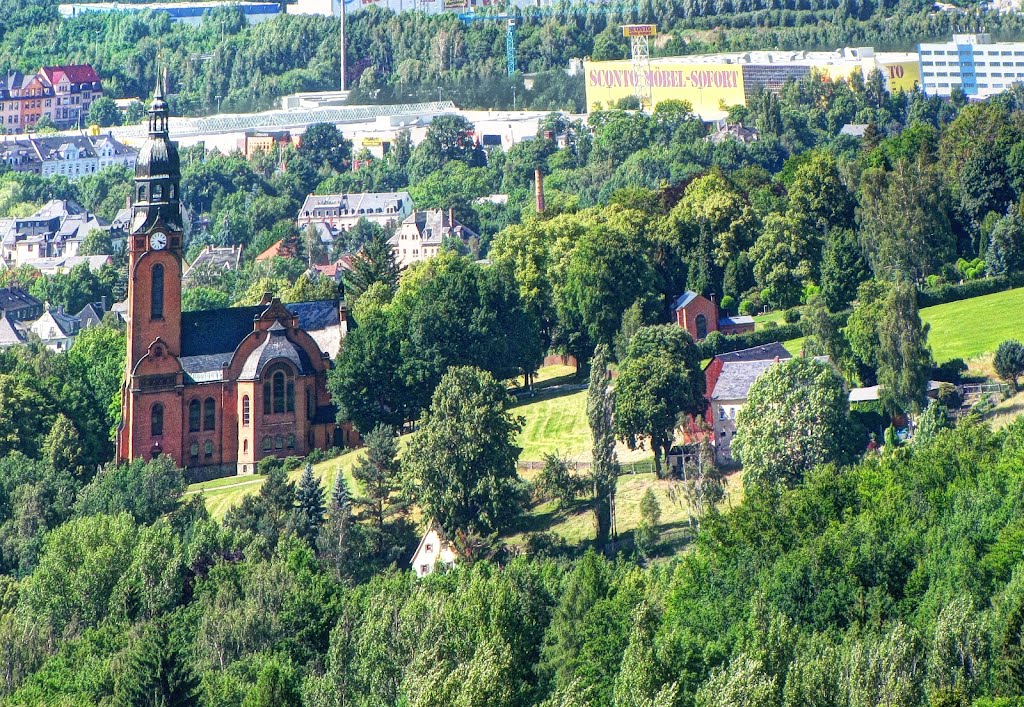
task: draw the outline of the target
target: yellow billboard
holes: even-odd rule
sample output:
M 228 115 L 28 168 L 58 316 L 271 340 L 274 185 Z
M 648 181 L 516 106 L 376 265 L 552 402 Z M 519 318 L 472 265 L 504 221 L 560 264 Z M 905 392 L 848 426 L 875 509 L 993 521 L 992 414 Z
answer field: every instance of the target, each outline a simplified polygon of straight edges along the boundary
M 745 103 L 742 67 L 738 65 L 671 63 L 651 64 L 647 74 L 647 82 L 651 89 L 653 105 L 666 100 L 684 100 L 690 103 L 694 112 L 706 120 L 719 119 L 725 116 L 724 107 Z M 584 61 L 587 106 L 589 110 L 607 109 L 615 106 L 620 100 L 634 95 L 635 78 L 633 64 L 628 61 L 614 61 L 594 62 Z
M 894 93 L 901 90 L 909 92 L 913 90 L 916 84 L 921 85 L 920 66 L 917 60 L 910 61 L 880 62 L 880 69 L 888 82 L 890 92 Z

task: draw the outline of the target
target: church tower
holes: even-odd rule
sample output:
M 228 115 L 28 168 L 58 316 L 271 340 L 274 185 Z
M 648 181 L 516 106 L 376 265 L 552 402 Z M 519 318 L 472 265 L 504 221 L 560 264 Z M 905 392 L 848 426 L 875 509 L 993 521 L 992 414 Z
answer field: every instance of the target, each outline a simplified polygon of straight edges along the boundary
M 164 452 L 181 461 L 180 440 L 173 441 L 181 411 L 182 372 L 177 360 L 181 353 L 181 310 L 183 230 L 180 203 L 180 169 L 177 148 L 169 139 L 168 110 L 162 86 L 158 85 L 149 112 L 149 136 L 137 158 L 128 249 L 127 371 L 122 408 L 122 428 L 119 432 L 118 455 L 121 459 L 153 456 Z

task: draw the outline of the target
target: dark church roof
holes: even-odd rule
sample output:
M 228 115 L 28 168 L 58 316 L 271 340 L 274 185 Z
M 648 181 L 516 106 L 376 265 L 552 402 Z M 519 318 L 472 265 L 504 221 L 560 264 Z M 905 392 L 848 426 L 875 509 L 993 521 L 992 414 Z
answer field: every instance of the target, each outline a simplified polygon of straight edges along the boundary
M 273 361 L 280 360 L 286 360 L 292 363 L 301 375 L 310 373 L 313 369 L 312 364 L 306 351 L 287 338 L 287 330 L 279 322 L 275 322 L 269 329 L 267 339 L 248 356 L 240 374 L 240 380 L 255 380 L 261 376 L 266 366 Z
M 244 338 L 254 330 L 254 319 L 266 309 L 266 305 L 186 312 L 182 313 L 181 324 L 181 358 L 223 354 L 231 355 Z M 299 327 L 308 332 L 339 326 L 339 302 L 332 300 L 284 304 L 287 309 L 298 316 Z

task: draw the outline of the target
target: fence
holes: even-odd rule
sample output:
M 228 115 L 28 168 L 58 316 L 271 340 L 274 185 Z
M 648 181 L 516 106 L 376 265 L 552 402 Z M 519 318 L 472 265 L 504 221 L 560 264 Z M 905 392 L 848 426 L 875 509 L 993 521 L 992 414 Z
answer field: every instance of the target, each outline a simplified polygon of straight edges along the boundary
M 641 460 L 632 462 L 620 463 L 620 475 L 650 473 L 654 473 L 655 470 L 653 458 Z M 521 461 L 517 463 L 517 471 L 539 471 L 543 469 L 545 462 L 541 461 Z M 577 471 L 588 470 L 592 467 L 592 462 L 576 461 L 570 461 L 570 465 L 574 466 Z

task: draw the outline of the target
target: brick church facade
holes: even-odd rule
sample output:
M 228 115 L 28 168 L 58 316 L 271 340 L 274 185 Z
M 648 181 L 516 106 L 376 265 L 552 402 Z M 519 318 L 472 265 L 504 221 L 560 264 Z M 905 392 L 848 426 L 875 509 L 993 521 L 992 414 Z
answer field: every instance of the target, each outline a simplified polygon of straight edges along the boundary
M 258 306 L 182 313 L 183 231 L 180 201 L 180 169 L 176 145 L 169 140 L 167 106 L 159 87 L 150 108 L 149 137 L 137 159 L 129 242 L 126 381 L 122 393 L 122 421 L 116 441 L 119 460 L 167 455 L 196 477 L 252 472 L 263 457 L 303 456 L 314 449 L 354 444 L 358 439 L 350 428 L 338 426 L 326 383 L 332 355 L 336 355 L 347 326 L 344 305 L 338 300 L 285 304 L 267 295 Z

